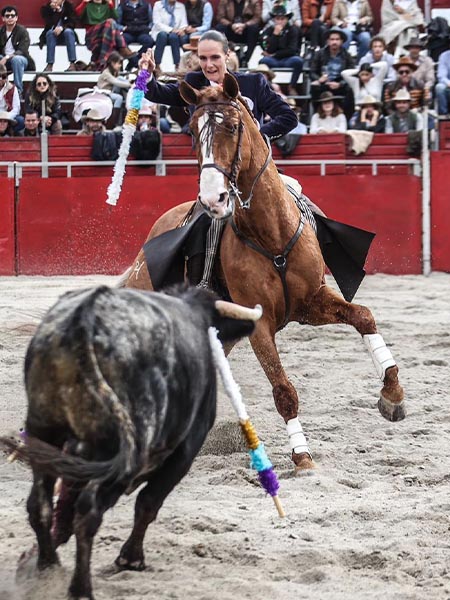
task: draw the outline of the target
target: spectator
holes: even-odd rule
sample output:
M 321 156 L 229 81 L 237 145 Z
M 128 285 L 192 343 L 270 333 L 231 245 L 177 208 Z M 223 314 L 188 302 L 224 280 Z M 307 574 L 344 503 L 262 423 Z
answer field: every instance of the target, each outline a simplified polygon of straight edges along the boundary
M 76 71 L 76 43 L 78 43 L 78 38 L 74 30 L 76 25 L 76 15 L 72 4 L 67 0 L 49 0 L 47 4 L 41 7 L 41 15 L 44 21 L 45 27 L 39 38 L 39 47 L 47 46 L 47 64 L 44 71 L 52 71 L 55 60 L 55 53 L 56 45 L 65 43 L 69 64 L 67 71 Z
M 155 41 L 150 34 L 150 29 L 152 26 L 152 10 L 151 5 L 145 0 L 121 0 L 117 9 L 118 17 L 118 22 L 122 27 L 123 36 L 127 45 L 134 44 L 140 44 L 141 46 L 136 57 L 131 58 L 128 63 L 127 68 L 130 69 L 136 66 L 139 59 L 143 52 L 155 45 Z
M 0 138 L 9 137 L 13 137 L 14 133 L 13 129 L 16 124 L 16 122 L 13 118 L 12 119 L 7 111 L 0 111 Z
M 274 21 L 274 25 L 268 25 L 262 33 L 261 40 L 261 46 L 263 50 L 263 57 L 259 62 L 265 64 L 270 68 L 288 68 L 292 69 L 289 87 L 289 95 L 297 95 L 296 85 L 303 68 L 303 60 L 297 55 L 298 47 L 298 28 L 294 25 L 290 25 L 289 20 L 293 15 L 292 11 L 288 13 L 283 5 L 277 5 L 270 14 Z
M 351 129 L 367 131 L 377 133 L 383 133 L 385 129 L 385 120 L 382 114 L 381 107 L 381 103 L 376 100 L 373 96 L 367 95 L 359 102 L 359 110 L 355 113 L 350 122 L 349 125 Z
M 394 66 L 398 75 L 397 79 L 386 86 L 384 94 L 384 101 L 386 108 L 389 108 L 389 104 L 393 99 L 397 92 L 401 89 L 407 90 L 411 98 L 411 107 L 415 109 L 420 108 L 425 104 L 429 102 L 430 96 L 429 90 L 425 89 L 422 84 L 415 80 L 412 73 L 417 70 L 417 66 L 406 56 L 401 58 Z
M 27 113 L 36 112 L 41 122 L 53 134 L 58 135 L 62 134 L 61 113 L 61 104 L 58 96 L 56 86 L 47 73 L 38 73 L 31 82 L 25 97 L 25 109 Z M 45 112 L 43 112 L 43 102 L 45 105 Z
M 353 62 L 348 52 L 343 48 L 343 44 L 346 40 L 346 34 L 342 29 L 334 27 L 327 32 L 327 45 L 313 56 L 310 75 L 311 81 L 311 93 L 313 101 L 317 101 L 320 95 L 326 91 L 330 91 L 344 98 L 345 112 L 349 118 L 353 112 L 353 96 L 342 76 L 342 70 L 353 68 Z
M 387 71 L 387 64 L 381 60 L 381 63 L 375 63 L 372 65 L 368 63 L 363 64 L 357 69 L 350 69 L 342 71 L 342 76 L 353 92 L 355 105 L 359 106 L 361 101 L 365 96 L 370 95 L 374 96 L 379 102 L 382 97 L 382 93 L 385 75 Z M 376 75 L 374 76 L 373 67 L 378 67 Z
M 371 37 L 371 27 L 373 20 L 371 8 L 368 0 L 335 0 L 332 12 L 331 19 L 332 24 L 343 29 L 346 34 L 347 38 L 344 44 L 344 48 L 348 49 L 352 41 L 355 41 L 357 45 L 357 61 L 368 51 Z
M 113 127 L 117 125 L 119 120 L 120 111 L 124 101 L 123 91 L 131 89 L 131 83 L 125 78 L 120 76 L 120 72 L 122 67 L 122 59 L 119 53 L 114 50 L 109 56 L 106 63 L 106 67 L 99 76 L 97 83 L 97 88 L 107 90 L 110 92 L 110 97 L 113 103 L 113 111 L 111 119 L 111 126 Z
M 304 0 L 301 4 L 302 30 L 306 38 L 309 42 L 313 50 L 318 50 L 325 45 L 327 32 L 331 24 L 331 17 L 334 0 Z
M 18 24 L 18 13 L 15 6 L 4 6 L 1 12 L 3 25 L 0 29 L 0 64 L 6 66 L 12 70 L 14 78 L 14 84 L 21 95 L 23 91 L 23 75 L 25 70 L 35 71 L 35 63 L 29 54 L 30 38 L 27 29 L 23 26 Z
M 211 29 L 213 17 L 213 8 L 210 2 L 205 0 L 185 0 L 185 5 L 186 9 L 188 26 L 185 30 L 186 44 L 192 36 L 200 37 L 205 32 Z
M 287 100 L 286 96 L 283 93 L 280 86 L 274 82 L 275 76 L 275 72 L 270 69 L 267 64 L 259 63 L 258 66 L 251 70 L 251 72 L 257 72 L 262 73 L 271 89 L 272 89 L 278 94 L 285 100 Z M 295 104 L 295 99 L 294 102 Z
M 229 71 L 235 72 L 239 71 L 239 58 L 236 51 L 235 50 L 235 46 L 234 42 L 230 41 L 228 42 L 229 48 L 228 55 L 226 60 L 226 64 Z
M 270 20 L 272 19 L 271 14 L 270 14 L 275 7 L 279 6 L 283 6 L 286 10 L 287 13 L 292 12 L 293 14 L 293 19 L 292 24 L 299 28 L 299 33 L 302 23 L 301 19 L 299 2 L 296 0 L 263 0 L 262 5 L 262 24 L 267 25 L 270 21 L 273 26 L 274 22 Z M 298 36 L 301 36 L 300 32 Z
M 81 130 L 76 134 L 79 136 L 88 136 L 96 134 L 94 133 L 104 132 L 106 131 L 105 118 L 99 110 L 92 108 L 82 118 L 83 125 Z
M 198 57 L 198 42 L 201 36 L 191 36 L 189 42 L 183 45 L 184 52 L 180 60 L 179 70 L 180 74 L 184 74 L 190 71 L 197 71 L 201 69 Z
M 425 44 L 418 37 L 412 38 L 408 44 L 403 47 L 409 51 L 409 57 L 412 63 L 416 65 L 417 69 L 414 74 L 414 78 L 426 88 L 429 90 L 434 87 L 435 81 L 434 61 L 428 56 L 420 54 L 422 49 L 423 51 Z
M 310 134 L 344 133 L 347 129 L 347 123 L 341 107 L 334 101 L 340 99 L 332 95 L 332 92 L 323 92 L 318 100 L 318 108 L 317 112 L 313 114 L 310 126 Z
M 384 40 L 381 36 L 374 36 L 370 42 L 370 50 L 359 60 L 358 67 L 365 63 L 374 64 L 374 63 L 378 64 L 382 61 L 388 64 L 388 70 L 384 80 L 390 81 L 394 81 L 397 76 L 395 69 L 393 67 L 395 60 L 393 55 L 387 52 L 386 48 L 386 44 Z M 380 67 L 374 65 L 373 70 L 375 76 Z
M 20 116 L 20 99 L 18 91 L 14 84 L 9 82 L 6 68 L 4 64 L 0 63 L 0 110 L 7 113 L 11 119 L 15 120 L 16 122 L 15 132 L 23 128 L 24 121 L 22 116 Z
M 227 39 L 242 45 L 246 45 L 246 50 L 240 63 L 241 68 L 247 68 L 254 50 L 258 42 L 259 32 L 261 25 L 261 5 L 259 0 L 219 0 L 216 17 L 217 21 L 216 29 L 225 35 Z
M 440 54 L 438 64 L 437 76 L 438 80 L 435 90 L 438 106 L 438 115 L 446 115 L 450 112 L 449 108 L 450 104 L 450 49 Z
M 379 35 L 383 37 L 391 53 L 400 56 L 405 45 L 409 42 L 411 38 L 417 36 L 417 28 L 424 24 L 423 14 L 418 5 L 416 0 L 382 0 L 381 11 L 381 28 Z
M 91 51 L 91 62 L 87 69 L 100 71 L 104 69 L 108 57 L 112 51 L 117 50 L 123 58 L 130 58 L 135 55 L 128 47 L 116 21 L 118 17 L 117 11 L 114 7 L 114 0 L 82 0 L 80 4 L 76 6 L 75 11 L 86 28 L 86 35 L 85 39 L 87 48 Z
M 188 25 L 185 5 L 177 0 L 159 0 L 154 4 L 153 17 L 153 27 L 151 33 L 156 42 L 155 52 L 156 74 L 161 70 L 160 64 L 162 60 L 165 47 L 170 44 L 173 61 L 176 71 L 179 67 L 181 51 L 180 51 L 185 30 Z
M 400 89 L 393 98 L 394 112 L 386 118 L 385 133 L 406 133 L 410 131 L 421 131 L 423 128 L 423 122 L 421 114 L 411 110 L 411 97 L 408 91 L 404 89 Z
M 35 111 L 31 110 L 26 112 L 24 122 L 24 129 L 17 134 L 22 137 L 31 137 L 38 138 L 40 135 L 40 119 L 38 113 Z

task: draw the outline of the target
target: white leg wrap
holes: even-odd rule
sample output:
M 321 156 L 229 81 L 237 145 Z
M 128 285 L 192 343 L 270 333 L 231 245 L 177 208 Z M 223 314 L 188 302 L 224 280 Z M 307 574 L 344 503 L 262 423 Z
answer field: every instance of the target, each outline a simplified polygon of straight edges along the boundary
M 286 425 L 287 432 L 289 436 L 291 449 L 297 454 L 306 453 L 312 458 L 312 456 L 308 446 L 308 444 L 298 417 L 289 420 Z
M 390 351 L 386 346 L 382 336 L 379 334 L 367 334 L 363 335 L 363 339 L 370 353 L 378 375 L 383 382 L 387 368 L 397 365 Z

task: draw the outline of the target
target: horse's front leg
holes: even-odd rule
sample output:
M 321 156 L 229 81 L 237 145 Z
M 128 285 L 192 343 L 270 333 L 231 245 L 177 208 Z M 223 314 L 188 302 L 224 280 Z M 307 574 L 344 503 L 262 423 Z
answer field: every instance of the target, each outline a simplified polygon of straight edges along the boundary
M 298 417 L 298 409 L 299 405 L 297 392 L 287 376 L 281 363 L 275 342 L 275 328 L 263 317 L 257 326 L 255 332 L 250 339 L 253 350 L 273 388 L 273 395 L 276 407 L 279 413 L 285 421 L 292 452 L 292 459 L 298 470 L 310 469 L 314 467 L 310 451 Z
M 378 405 L 379 410 L 383 417 L 391 421 L 402 420 L 405 416 L 404 401 L 404 393 L 398 379 L 398 368 L 390 351 L 387 347 L 381 335 L 377 331 L 375 320 L 371 312 L 367 307 L 347 302 L 342 298 L 331 288 L 324 285 L 311 300 L 306 311 L 304 322 L 313 325 L 335 324 L 340 323 L 352 325 L 361 335 L 370 354 L 377 372 L 383 384 Z

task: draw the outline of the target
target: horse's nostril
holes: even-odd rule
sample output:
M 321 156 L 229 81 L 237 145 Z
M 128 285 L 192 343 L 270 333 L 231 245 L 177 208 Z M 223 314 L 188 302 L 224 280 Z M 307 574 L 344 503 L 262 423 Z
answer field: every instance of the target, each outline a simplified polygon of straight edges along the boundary
M 222 203 L 226 200 L 228 196 L 227 192 L 222 192 L 219 197 L 219 202 Z

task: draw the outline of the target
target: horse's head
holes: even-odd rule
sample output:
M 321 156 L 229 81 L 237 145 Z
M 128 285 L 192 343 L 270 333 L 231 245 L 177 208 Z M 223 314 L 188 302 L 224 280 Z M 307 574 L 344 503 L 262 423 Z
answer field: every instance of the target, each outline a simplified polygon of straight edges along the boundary
M 233 213 L 234 199 L 238 192 L 237 187 L 237 179 L 241 165 L 241 148 L 243 131 L 242 108 L 237 98 L 239 94 L 239 88 L 236 80 L 232 75 L 226 74 L 222 87 L 208 87 L 200 91 L 195 89 L 184 81 L 180 85 L 180 94 L 187 103 L 197 106 L 189 123 L 195 139 L 200 168 L 200 186 L 198 198 L 204 208 L 213 218 L 222 219 L 229 217 Z

